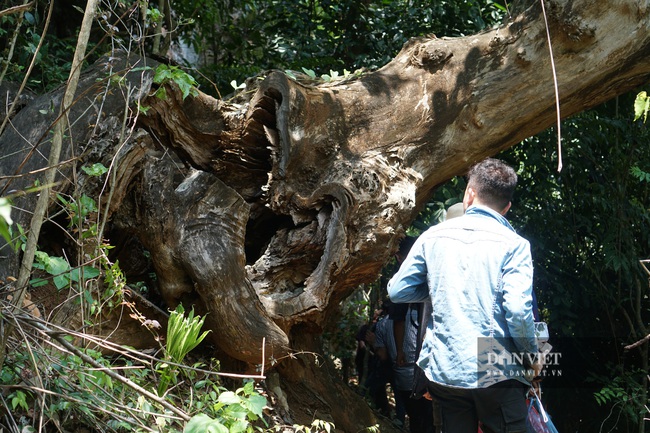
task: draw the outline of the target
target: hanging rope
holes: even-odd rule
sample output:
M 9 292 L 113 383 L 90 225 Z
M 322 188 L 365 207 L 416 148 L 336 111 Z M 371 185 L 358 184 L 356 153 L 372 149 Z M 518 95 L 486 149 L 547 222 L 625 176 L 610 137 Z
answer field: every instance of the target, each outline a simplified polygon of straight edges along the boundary
M 543 15 L 546 29 L 548 43 L 553 76 L 556 102 L 557 124 L 557 134 L 558 156 L 558 172 L 560 172 L 562 168 L 562 157 L 561 134 L 561 118 L 560 111 L 559 92 L 556 72 L 553 54 L 549 27 L 544 4 L 544 0 L 540 0 Z

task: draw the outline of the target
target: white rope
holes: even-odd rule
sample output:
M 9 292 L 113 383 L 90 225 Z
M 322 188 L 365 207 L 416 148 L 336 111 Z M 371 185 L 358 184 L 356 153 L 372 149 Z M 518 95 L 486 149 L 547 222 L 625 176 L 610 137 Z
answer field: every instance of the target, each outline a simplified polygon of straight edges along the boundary
M 556 72 L 553 54 L 549 27 L 544 4 L 544 0 L 540 0 L 540 2 L 545 23 L 548 44 L 553 75 L 556 104 L 557 122 L 558 155 L 558 172 L 560 172 L 562 168 L 562 157 L 561 134 L 561 118 L 560 111 L 559 92 Z

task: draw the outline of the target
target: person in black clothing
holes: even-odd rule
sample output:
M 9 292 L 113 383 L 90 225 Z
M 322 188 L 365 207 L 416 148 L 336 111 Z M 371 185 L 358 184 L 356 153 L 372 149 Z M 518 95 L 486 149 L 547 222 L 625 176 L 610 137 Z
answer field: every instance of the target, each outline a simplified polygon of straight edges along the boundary
M 378 410 L 383 416 L 390 417 L 390 406 L 386 389 L 386 385 L 391 381 L 391 365 L 378 357 L 374 348 L 376 327 L 379 322 L 386 319 L 388 311 L 388 303 L 384 302 L 381 309 L 376 310 L 372 321 L 365 330 L 364 341 L 365 350 L 368 353 L 363 356 L 368 359 L 367 366 L 367 371 L 363 387 L 367 390 L 367 394 L 374 408 Z M 360 334 L 364 327 L 359 332 Z M 364 367 L 363 371 L 366 371 Z

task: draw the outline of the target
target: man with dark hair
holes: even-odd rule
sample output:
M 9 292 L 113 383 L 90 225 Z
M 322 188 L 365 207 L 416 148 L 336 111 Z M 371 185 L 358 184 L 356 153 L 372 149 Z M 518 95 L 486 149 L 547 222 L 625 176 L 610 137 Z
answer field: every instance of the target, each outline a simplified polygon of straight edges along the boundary
M 484 205 L 496 210 L 503 215 L 509 210 L 513 196 L 517 181 L 517 176 L 514 170 L 498 159 L 488 158 L 482 162 L 471 167 L 468 173 L 468 184 L 463 202 L 467 209 L 468 192 L 473 197 L 478 195 L 480 202 Z
M 525 432 L 527 411 L 525 399 L 530 383 L 527 378 L 539 368 L 535 363 L 537 352 L 532 305 L 532 263 L 529 243 L 515 232 L 504 216 L 509 209 L 518 177 L 513 169 L 501 161 L 489 158 L 470 168 L 464 199 L 465 214 L 432 227 L 420 236 L 398 271 L 388 283 L 388 293 L 393 302 L 421 302 L 430 298 L 433 308 L 418 361 L 429 382 L 428 391 L 441 404 L 443 433 L 476 433 L 480 421 L 484 432 Z

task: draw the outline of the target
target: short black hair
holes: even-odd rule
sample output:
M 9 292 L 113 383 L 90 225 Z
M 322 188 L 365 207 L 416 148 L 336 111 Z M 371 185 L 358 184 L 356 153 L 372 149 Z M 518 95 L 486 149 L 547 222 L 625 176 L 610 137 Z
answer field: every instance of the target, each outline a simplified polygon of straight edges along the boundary
M 471 167 L 468 173 L 468 184 L 476 193 L 482 202 L 496 210 L 504 209 L 512 200 L 517 181 L 517 175 L 513 168 L 502 161 L 494 158 L 487 158 Z

